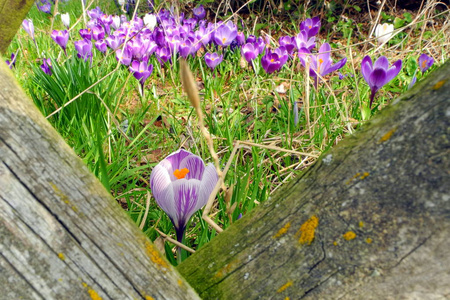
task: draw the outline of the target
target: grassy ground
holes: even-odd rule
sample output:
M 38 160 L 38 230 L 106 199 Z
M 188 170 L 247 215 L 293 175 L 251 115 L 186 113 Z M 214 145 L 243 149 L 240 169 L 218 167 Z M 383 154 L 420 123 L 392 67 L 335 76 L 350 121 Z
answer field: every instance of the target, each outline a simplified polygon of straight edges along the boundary
M 424 76 L 446 60 L 449 52 L 448 12 L 438 12 L 429 0 L 430 5 L 416 12 L 396 12 L 386 9 L 381 15 L 374 12 L 355 17 L 359 9 L 352 7 L 343 15 L 321 12 L 322 29 L 317 40 L 319 45 L 327 41 L 332 45 L 334 61 L 347 56 L 348 62 L 340 72 L 346 76 L 341 80 L 334 72 L 316 89 L 307 82 L 304 69 L 296 56 L 277 73 L 266 74 L 257 59 L 253 68 L 242 60 L 240 51 L 224 51 L 224 61 L 212 72 L 206 67 L 202 50 L 188 61 L 198 84 L 207 129 L 211 132 L 222 167 L 227 163 L 236 141 L 242 141 L 225 179 L 225 185 L 234 189 L 230 198 L 219 192 L 212 212 L 213 220 L 224 229 L 265 200 L 281 186 L 299 174 L 315 161 L 321 153 L 351 133 L 394 98 L 407 89 L 417 68 L 417 59 L 422 52 L 435 58 L 435 64 Z M 9 50 L 17 54 L 17 62 L 12 71 L 39 108 L 74 150 L 84 161 L 131 217 L 152 240 L 162 245 L 159 231 L 173 237 L 175 232 L 169 219 L 150 196 L 149 179 L 152 168 L 164 157 L 181 147 L 201 156 L 207 162 L 212 161 L 207 145 L 197 126 L 197 117 L 182 91 L 177 63 L 161 66 L 153 56 L 151 61 L 155 67 L 152 75 L 146 83 L 143 98 L 139 94 L 137 81 L 125 66 L 119 65 L 111 51 L 104 55 L 95 50 L 92 65 L 76 57 L 73 42 L 80 39 L 78 29 L 85 28 L 80 1 L 70 1 L 58 5 L 58 11 L 71 13 L 70 39 L 66 56 L 50 37 L 51 29 L 64 29 L 59 16 L 54 18 L 37 10 L 34 5 L 28 16 L 35 23 L 37 47 L 24 30 L 19 31 Z M 385 54 L 391 63 L 398 59 L 403 59 L 403 68 L 399 75 L 378 93 L 372 110 L 367 109 L 370 91 L 360 72 L 361 59 L 366 55 L 376 58 Z M 272 36 L 272 47 L 277 47 L 278 36 L 297 33 L 299 23 L 297 17 L 314 13 L 304 7 L 291 20 L 280 22 L 276 17 L 258 24 L 257 15 L 250 12 L 245 17 L 245 35 L 268 33 Z M 201 218 L 199 211 L 191 220 L 186 233 L 186 244 L 196 250 L 216 235 Z M 386 45 L 381 46 L 369 35 L 376 24 L 385 22 L 394 23 L 399 31 Z M 43 58 L 52 57 L 53 76 L 46 76 L 39 67 Z M 175 264 L 173 244 L 166 242 L 164 246 L 168 258 Z M 93 2 L 91 9 L 98 4 L 108 13 L 115 13 L 115 6 Z M 299 122 L 294 123 L 294 103 L 298 106 Z M 242 15 L 233 15 L 231 20 L 239 20 Z M 423 74 L 417 72 L 420 81 Z

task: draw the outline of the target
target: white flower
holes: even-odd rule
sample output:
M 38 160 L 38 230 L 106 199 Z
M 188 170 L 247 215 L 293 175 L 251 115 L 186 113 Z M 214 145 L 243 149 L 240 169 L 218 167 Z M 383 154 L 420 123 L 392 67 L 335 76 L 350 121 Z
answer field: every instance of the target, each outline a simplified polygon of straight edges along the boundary
M 113 24 L 112 22 L 112 27 L 117 30 L 120 26 L 121 25 L 121 21 L 120 16 L 114 15 L 113 17 L 112 15 Z
M 155 15 L 153 14 L 146 14 L 143 19 L 145 26 L 152 30 L 156 27 L 157 23 L 157 20 Z
M 382 24 L 378 24 L 375 31 L 375 36 L 377 37 L 378 41 L 379 44 L 383 44 L 385 43 L 392 38 L 393 34 L 394 26 L 393 24 L 389 24 L 386 23 Z
M 123 6 L 125 4 L 125 0 L 118 0 L 119 5 Z
M 61 14 L 61 20 L 63 24 L 66 28 L 69 28 L 70 26 L 70 17 L 69 13 L 64 13 L 66 14 Z

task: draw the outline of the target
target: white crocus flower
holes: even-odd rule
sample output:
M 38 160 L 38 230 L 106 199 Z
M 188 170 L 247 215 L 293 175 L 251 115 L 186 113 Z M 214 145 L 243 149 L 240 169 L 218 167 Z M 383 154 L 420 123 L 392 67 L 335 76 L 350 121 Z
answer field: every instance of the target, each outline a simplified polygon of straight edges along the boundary
M 120 16 L 114 15 L 113 17 L 112 15 L 113 24 L 112 22 L 112 27 L 117 30 L 120 26 L 121 25 L 121 21 Z
M 125 4 L 125 0 L 118 0 L 119 5 L 123 6 Z
M 394 25 L 392 24 L 385 23 L 383 24 L 378 24 L 375 31 L 375 35 L 377 39 L 379 44 L 383 44 L 390 40 L 391 39 L 393 35 Z
M 145 26 L 152 30 L 156 27 L 157 23 L 157 20 L 155 15 L 153 14 L 146 14 L 143 19 Z
M 66 28 L 69 28 L 70 26 L 70 17 L 69 13 L 64 13 L 66 14 L 61 14 L 61 20 L 63 24 Z

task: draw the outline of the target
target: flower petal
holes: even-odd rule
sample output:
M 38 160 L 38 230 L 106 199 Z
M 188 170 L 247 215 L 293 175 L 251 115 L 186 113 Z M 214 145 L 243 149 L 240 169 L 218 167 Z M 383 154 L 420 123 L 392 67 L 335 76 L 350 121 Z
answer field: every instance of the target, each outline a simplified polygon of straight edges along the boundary
M 339 61 L 330 67 L 329 68 L 328 67 L 327 74 L 335 71 L 341 68 L 346 64 L 347 58 L 343 58 L 343 59 Z
M 369 78 L 371 74 L 373 69 L 372 66 L 372 61 L 370 57 L 371 56 L 365 56 L 362 61 L 361 66 L 361 73 L 362 73 L 364 78 L 369 85 L 370 83 Z
M 181 160 L 179 168 L 181 169 L 186 168 L 190 171 L 188 172 L 185 178 L 188 179 L 194 179 L 201 180 L 205 167 L 205 165 L 203 161 L 199 156 L 194 155 L 190 155 Z
M 369 84 L 372 90 L 377 90 L 387 83 L 386 79 L 387 75 L 385 70 L 378 68 L 380 69 L 375 69 L 371 74 L 369 78 Z
M 195 179 L 188 180 L 186 179 L 181 179 L 173 182 L 173 193 L 175 205 L 176 214 L 172 220 L 177 230 L 181 229 L 185 227 L 190 218 L 198 209 L 199 203 L 200 181 Z
M 208 164 L 205 169 L 204 171 L 202 180 L 200 186 L 200 191 L 199 200 L 197 206 L 197 210 L 204 206 L 207 202 L 209 198 L 209 197 L 217 183 L 218 179 L 217 171 L 216 170 L 214 165 L 212 164 Z
M 174 170 L 179 169 L 181 161 L 186 157 L 190 155 L 194 155 L 192 153 L 183 149 L 177 150 L 179 151 L 174 152 L 164 159 L 167 160 L 171 163 L 173 171 Z
M 381 68 L 387 71 L 389 64 L 388 59 L 384 56 L 380 56 L 375 62 L 373 66 L 373 69 Z
M 399 73 L 402 67 L 402 62 L 401 60 L 397 60 L 393 65 L 392 67 L 388 69 L 386 79 L 386 83 L 390 81 L 396 77 Z

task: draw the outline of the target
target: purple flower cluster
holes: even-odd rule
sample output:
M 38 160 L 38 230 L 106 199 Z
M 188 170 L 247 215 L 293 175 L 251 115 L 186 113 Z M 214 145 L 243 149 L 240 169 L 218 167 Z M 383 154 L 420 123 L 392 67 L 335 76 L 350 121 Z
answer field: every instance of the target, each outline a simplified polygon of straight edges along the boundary
M 51 8 L 52 4 L 47 0 L 41 0 L 37 2 L 36 1 L 36 5 L 38 9 L 39 10 L 45 13 L 50 14 L 51 14 Z

